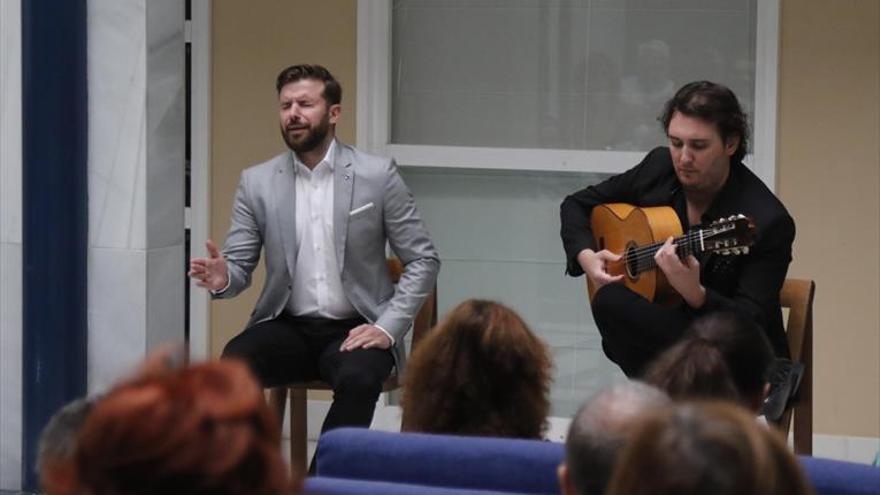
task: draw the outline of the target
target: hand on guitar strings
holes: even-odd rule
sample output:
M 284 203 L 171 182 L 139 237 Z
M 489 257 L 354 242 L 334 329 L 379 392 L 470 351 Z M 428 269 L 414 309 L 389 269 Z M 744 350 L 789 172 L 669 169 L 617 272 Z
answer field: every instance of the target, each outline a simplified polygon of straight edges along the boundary
M 663 272 L 669 283 L 684 299 L 687 304 L 696 309 L 704 304 L 706 296 L 705 288 L 700 282 L 700 262 L 690 253 L 683 261 L 676 252 L 676 246 L 673 242 L 673 238 L 669 237 L 663 245 L 656 253 L 654 257 L 657 265 Z
M 621 260 L 621 255 L 613 253 L 607 250 L 603 250 L 597 253 L 590 249 L 585 249 L 578 254 L 577 259 L 582 268 L 597 290 L 604 285 L 611 283 L 619 282 L 623 280 L 624 275 L 620 274 L 615 276 L 610 275 L 608 271 L 608 263 L 617 262 Z

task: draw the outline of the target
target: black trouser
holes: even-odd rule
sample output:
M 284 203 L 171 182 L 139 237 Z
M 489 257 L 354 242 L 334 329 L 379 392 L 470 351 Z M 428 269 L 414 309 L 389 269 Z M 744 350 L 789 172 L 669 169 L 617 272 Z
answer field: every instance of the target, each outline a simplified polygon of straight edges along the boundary
M 362 318 L 335 320 L 282 315 L 276 319 L 259 323 L 246 329 L 227 344 L 222 357 L 238 357 L 246 361 L 265 388 L 296 382 L 321 379 L 333 387 L 333 401 L 322 427 L 322 432 L 342 426 L 358 426 L 369 427 L 373 417 L 375 405 L 394 364 L 393 356 L 389 350 L 377 349 L 359 349 L 343 352 L 338 349 L 352 328 L 367 322 Z
M 602 338 L 603 349 L 607 357 L 620 366 L 624 373 L 631 378 L 637 378 L 644 372 L 647 364 L 655 357 L 678 340 L 694 318 L 685 306 L 669 307 L 653 304 L 618 282 L 604 286 L 597 291 L 591 304 L 592 312 Z

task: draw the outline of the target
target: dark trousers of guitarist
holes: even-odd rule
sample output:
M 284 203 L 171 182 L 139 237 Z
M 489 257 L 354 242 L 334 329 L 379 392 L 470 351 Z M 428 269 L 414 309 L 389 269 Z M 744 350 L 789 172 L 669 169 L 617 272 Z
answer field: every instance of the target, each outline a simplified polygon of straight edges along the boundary
M 602 337 L 603 351 L 610 360 L 616 363 L 629 378 L 637 378 L 658 353 L 675 343 L 681 336 L 694 318 L 694 314 L 682 305 L 671 308 L 652 303 L 619 283 L 604 285 L 596 294 L 591 304 L 592 314 Z
M 760 179 L 740 162 L 745 153 L 747 131 L 744 124 L 739 127 L 728 125 L 731 102 L 739 109 L 735 96 L 723 86 L 703 82 L 686 85 L 670 101 L 661 119 L 670 145 L 654 149 L 634 168 L 568 196 L 561 205 L 561 235 L 567 257 L 567 275 L 578 276 L 585 273 L 599 287 L 592 303 L 593 314 L 601 334 L 606 355 L 632 377 L 638 376 L 652 358 L 676 341 L 695 317 L 714 311 L 736 312 L 754 320 L 765 330 L 777 356 L 789 357 L 778 297 L 791 259 L 791 248 L 795 233 L 794 222 L 782 204 Z M 606 263 L 616 260 L 618 254 L 596 247 L 590 227 L 590 217 L 593 207 L 604 203 L 629 203 L 638 206 L 668 206 L 674 209 L 684 230 L 732 215 L 743 214 L 753 219 L 757 230 L 755 241 L 748 254 L 737 256 L 707 255 L 698 260 L 692 257 L 680 259 L 669 242 L 654 257 L 673 288 L 682 295 L 682 304 L 671 308 L 652 303 L 624 286 L 620 277 L 612 277 L 605 270 Z

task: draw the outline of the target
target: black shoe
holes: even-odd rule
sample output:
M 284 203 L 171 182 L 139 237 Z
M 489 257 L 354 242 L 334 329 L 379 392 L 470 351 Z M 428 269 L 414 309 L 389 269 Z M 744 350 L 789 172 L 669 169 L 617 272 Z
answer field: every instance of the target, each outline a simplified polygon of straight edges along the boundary
M 785 358 L 777 358 L 771 367 L 769 382 L 771 387 L 768 395 L 763 404 L 761 412 L 769 422 L 779 423 L 788 403 L 796 397 L 805 368 L 803 363 L 797 363 Z

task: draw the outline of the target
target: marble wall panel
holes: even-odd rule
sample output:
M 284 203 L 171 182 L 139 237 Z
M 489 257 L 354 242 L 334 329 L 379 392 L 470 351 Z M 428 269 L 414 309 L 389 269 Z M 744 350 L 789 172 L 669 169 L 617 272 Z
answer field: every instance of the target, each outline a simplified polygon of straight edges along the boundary
M 145 182 L 146 144 L 146 28 L 144 0 L 89 0 L 88 5 L 88 80 L 89 102 L 89 227 L 90 245 L 96 247 L 146 249 L 146 186 Z
M 21 429 L 22 311 L 22 206 L 21 89 L 21 2 L 0 1 L 0 489 L 19 490 L 21 483 Z
M 146 288 L 147 284 L 146 265 L 146 252 L 142 250 L 129 250 L 92 247 L 89 251 L 89 304 L 88 319 L 89 333 L 88 380 L 90 393 L 100 392 L 127 374 L 143 359 L 146 349 Z
M 21 480 L 21 439 L 22 382 L 21 378 L 22 364 L 22 329 L 21 271 L 22 253 L 20 244 L 0 243 L 0 489 L 15 490 L 19 489 Z
M 149 1 L 147 6 L 146 33 L 147 55 L 147 135 L 147 185 L 146 222 L 148 249 L 184 244 L 185 116 L 185 65 L 184 15 L 183 2 L 176 0 Z
M 0 242 L 21 244 L 22 237 L 21 202 L 22 198 L 21 187 L 22 183 L 21 170 L 22 157 L 21 110 L 21 41 L 20 4 L 16 2 L 3 2 L 0 6 L 0 69 Z
M 154 346 L 170 340 L 184 340 L 184 209 L 185 85 L 184 4 L 182 0 L 89 0 L 90 179 L 89 354 L 91 392 L 103 389 L 143 359 L 144 355 Z
M 147 350 L 163 344 L 182 344 L 184 340 L 184 322 L 185 270 L 184 249 L 182 245 L 148 250 L 146 257 L 146 285 L 147 333 L 146 340 Z

